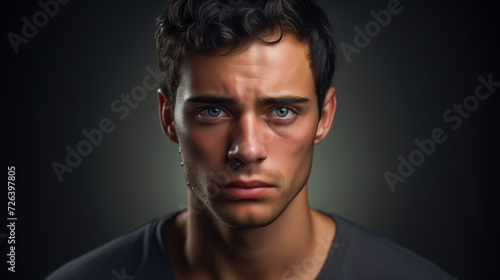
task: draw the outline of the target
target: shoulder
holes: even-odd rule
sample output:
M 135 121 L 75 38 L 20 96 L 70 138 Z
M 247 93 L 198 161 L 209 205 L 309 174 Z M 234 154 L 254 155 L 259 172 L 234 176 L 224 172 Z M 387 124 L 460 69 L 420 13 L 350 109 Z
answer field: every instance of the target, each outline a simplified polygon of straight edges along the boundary
M 335 215 L 331 215 L 337 225 L 337 235 L 334 241 L 334 250 L 338 250 L 342 255 L 342 264 L 338 272 L 339 279 L 404 279 L 408 280 L 417 279 L 429 279 L 450 280 L 454 279 L 440 268 L 431 262 L 399 245 L 374 234 L 363 228 L 345 219 Z
M 58 269 L 46 278 L 46 280 L 52 280 L 107 279 L 133 279 L 142 271 L 156 271 L 168 268 L 168 258 L 162 243 L 161 232 L 162 225 L 169 221 L 176 214 L 170 214 L 163 217 L 152 220 L 95 249 L 69 262 Z M 169 274 L 166 270 L 164 275 Z

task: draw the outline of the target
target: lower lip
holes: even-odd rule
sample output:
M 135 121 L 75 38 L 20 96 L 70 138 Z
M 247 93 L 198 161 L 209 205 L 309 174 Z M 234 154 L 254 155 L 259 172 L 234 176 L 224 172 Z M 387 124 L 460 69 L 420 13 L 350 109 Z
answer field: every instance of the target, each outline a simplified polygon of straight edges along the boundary
M 231 187 L 227 188 L 221 188 L 221 191 L 232 198 L 240 200 L 249 199 L 257 199 L 262 198 L 270 192 L 273 188 L 271 187 L 262 187 L 246 188 L 234 187 Z

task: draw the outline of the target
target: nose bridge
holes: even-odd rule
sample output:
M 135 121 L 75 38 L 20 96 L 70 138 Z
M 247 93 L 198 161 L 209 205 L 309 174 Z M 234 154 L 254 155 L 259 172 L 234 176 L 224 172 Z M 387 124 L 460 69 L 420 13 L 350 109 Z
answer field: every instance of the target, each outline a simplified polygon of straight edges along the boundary
M 267 157 L 267 153 L 263 137 L 265 128 L 266 127 L 265 123 L 261 120 L 253 112 L 248 112 L 241 115 L 235 124 L 233 135 L 232 133 L 231 146 L 228 155 L 230 159 L 238 159 L 244 163 L 248 163 L 264 159 Z
M 258 127 L 259 123 L 258 125 L 259 120 L 256 118 L 254 114 L 250 113 L 243 114 L 239 121 L 239 136 L 241 142 L 250 142 L 258 141 L 257 137 Z

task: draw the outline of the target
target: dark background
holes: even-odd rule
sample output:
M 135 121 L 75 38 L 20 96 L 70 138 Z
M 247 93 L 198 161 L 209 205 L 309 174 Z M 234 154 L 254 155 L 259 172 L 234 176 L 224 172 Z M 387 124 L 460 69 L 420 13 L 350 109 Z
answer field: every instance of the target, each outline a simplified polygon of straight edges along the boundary
M 310 182 L 310 203 L 313 207 L 339 214 L 429 259 L 458 279 L 498 279 L 498 189 L 498 119 L 493 112 L 498 108 L 498 87 L 455 131 L 443 118 L 443 113 L 474 93 L 480 75 L 500 82 L 498 51 L 498 11 L 491 2 L 480 3 L 444 1 L 401 1 L 402 12 L 392 16 L 391 21 L 348 63 L 342 51 L 338 51 L 338 67 L 333 84 L 337 88 L 338 109 L 329 138 L 317 147 Z M 185 208 L 186 198 L 176 146 L 162 134 L 157 115 L 156 92 L 148 91 L 147 97 L 122 121 L 109 105 L 142 83 L 147 66 L 154 68 L 153 21 L 162 8 L 164 1 L 72 1 L 59 7 L 58 13 L 15 53 L 7 37 L 9 31 L 21 35 L 22 16 L 32 21 L 33 15 L 42 9 L 36 1 L 5 2 L 2 7 L 2 82 L 4 166 L 16 166 L 16 273 L 6 273 L 7 238 L 0 235 L 0 244 L 2 279 L 42 279 L 62 264 L 110 240 L 127 230 L 160 215 Z M 388 9 L 385 1 L 321 1 L 336 31 L 338 44 L 344 42 L 354 46 L 355 26 L 362 28 L 373 19 L 370 10 Z M 429 138 L 434 128 L 442 128 L 448 137 L 403 183 L 397 183 L 393 193 L 382 174 L 386 171 L 397 172 L 399 154 L 406 158 L 416 147 L 413 140 Z M 116 128 L 76 167 L 59 182 L 51 166 L 54 161 L 65 164 L 66 145 L 75 148 L 85 137 L 81 131 L 97 128 L 102 118 L 110 118 Z M 7 188 L 0 192 L 2 204 L 7 205 Z M 7 211 L 1 210 L 4 225 Z M 0 234 L 8 231 L 1 225 Z

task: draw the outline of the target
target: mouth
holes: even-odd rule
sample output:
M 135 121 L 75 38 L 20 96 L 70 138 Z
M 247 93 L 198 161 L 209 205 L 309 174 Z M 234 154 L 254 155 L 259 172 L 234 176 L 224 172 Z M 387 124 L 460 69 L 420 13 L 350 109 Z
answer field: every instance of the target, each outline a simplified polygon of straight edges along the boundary
M 234 181 L 220 188 L 221 192 L 225 193 L 230 198 L 234 200 L 238 200 L 261 199 L 265 197 L 265 196 L 275 188 L 275 186 L 264 182 L 258 181 Z

